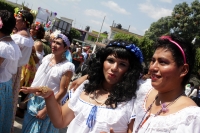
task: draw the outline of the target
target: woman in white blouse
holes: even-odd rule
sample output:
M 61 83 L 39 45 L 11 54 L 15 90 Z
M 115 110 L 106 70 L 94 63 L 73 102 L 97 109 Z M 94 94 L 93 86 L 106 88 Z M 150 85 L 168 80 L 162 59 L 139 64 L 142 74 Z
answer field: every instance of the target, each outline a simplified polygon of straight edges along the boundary
M 13 100 L 14 104 L 13 109 L 13 123 L 14 123 L 16 111 L 18 99 L 20 84 L 21 74 L 21 70 L 22 66 L 23 66 L 28 63 L 31 53 L 33 45 L 34 45 L 34 41 L 30 35 L 29 30 L 30 26 L 33 22 L 33 16 L 30 12 L 23 10 L 21 11 L 19 11 L 14 14 L 15 16 L 16 21 L 15 30 L 15 34 L 12 34 L 11 36 L 14 41 L 20 48 L 22 55 L 18 62 L 18 69 L 16 74 L 14 75 L 13 76 Z M 12 130 L 14 129 L 13 127 Z
M 198 126 L 200 123 L 200 109 L 190 98 L 185 95 L 185 86 L 189 79 L 192 70 L 194 65 L 194 59 L 193 45 L 176 36 L 172 35 L 170 36 L 163 36 L 159 38 L 155 46 L 155 51 L 151 61 L 149 69 L 151 77 L 151 80 L 147 80 L 145 83 L 141 84 L 137 93 L 137 98 L 134 104 L 133 116 L 135 114 L 133 133 L 196 133 L 200 133 L 200 126 Z
M 140 49 L 133 44 L 118 40 L 119 41 L 111 41 L 106 48 L 99 49 L 96 53 L 96 57 L 91 59 L 89 62 L 88 80 L 84 81 L 77 89 L 74 93 L 70 93 L 70 97 L 69 101 L 62 106 L 62 107 L 58 105 L 52 92 L 51 89 L 44 87 L 26 88 L 22 88 L 22 91 L 27 92 L 37 92 L 37 94 L 41 94 L 45 99 L 47 111 L 50 118 L 55 127 L 62 128 L 68 126 L 67 133 L 98 133 L 102 131 L 108 132 L 111 127 L 113 127 L 116 133 L 127 133 L 127 131 L 131 132 L 132 122 L 131 124 L 133 106 L 135 94 L 137 87 L 137 80 L 139 79 L 140 73 L 142 70 L 142 65 L 141 65 L 143 58 Z
M 13 107 L 13 90 L 12 83 L 13 85 L 12 79 L 12 75 L 17 73 L 18 61 L 21 56 L 21 52 L 18 45 L 14 42 L 10 36 L 15 25 L 15 19 L 12 13 L 7 11 L 8 10 L 0 10 L 0 133 L 10 133 L 12 125 Z

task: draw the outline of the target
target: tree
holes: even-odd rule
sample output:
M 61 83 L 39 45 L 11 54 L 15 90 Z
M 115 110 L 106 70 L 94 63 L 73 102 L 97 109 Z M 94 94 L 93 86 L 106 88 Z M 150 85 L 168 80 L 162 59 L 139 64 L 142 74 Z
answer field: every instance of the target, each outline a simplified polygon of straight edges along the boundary
M 194 72 L 199 70 L 200 64 L 200 33 L 199 35 L 200 27 L 200 3 L 198 0 L 194 0 L 191 4 L 191 6 L 190 6 L 185 2 L 175 5 L 171 16 L 161 18 L 156 22 L 152 23 L 150 27 L 145 33 L 145 37 L 149 38 L 151 40 L 155 41 L 157 37 L 159 37 L 166 34 L 173 33 L 177 34 L 181 37 L 190 42 L 192 42 L 192 41 L 195 37 L 196 39 L 194 47 L 196 48 L 196 59 Z
M 147 67 L 149 62 L 152 57 L 153 53 L 152 46 L 154 42 L 148 38 L 147 37 L 139 38 L 136 36 L 128 34 L 121 33 L 117 33 L 116 35 L 115 33 L 114 40 L 122 40 L 127 42 L 132 43 L 139 47 L 143 54 L 145 66 Z
M 136 46 L 139 42 L 139 39 L 135 36 L 133 35 L 121 33 L 117 33 L 116 35 L 115 33 L 114 40 L 122 40 L 127 42 L 136 44 Z
M 171 16 L 166 16 L 168 17 L 163 17 L 156 22 L 152 23 L 149 29 L 146 31 L 144 36 L 154 41 L 156 41 L 157 37 L 170 33 L 171 23 Z
M 108 35 L 108 33 L 109 32 L 105 31 L 102 33 Z
M 122 27 L 122 25 L 121 24 L 117 24 L 116 28 L 121 29 Z
M 69 33 L 70 37 L 73 39 L 80 39 L 81 34 L 80 31 L 77 30 L 73 28 L 72 27 Z
M 154 43 L 155 42 L 151 40 L 147 37 L 143 37 L 139 39 L 139 45 L 138 45 L 141 50 L 143 54 L 144 62 L 146 67 L 148 67 L 149 63 L 151 60 L 153 53 L 154 52 L 152 48 Z

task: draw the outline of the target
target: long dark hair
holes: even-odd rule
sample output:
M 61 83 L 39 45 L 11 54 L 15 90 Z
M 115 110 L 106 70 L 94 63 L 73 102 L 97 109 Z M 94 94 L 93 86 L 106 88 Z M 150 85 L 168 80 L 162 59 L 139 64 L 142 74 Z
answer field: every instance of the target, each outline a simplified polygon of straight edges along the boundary
M 91 58 L 88 63 L 88 77 L 89 83 L 85 85 L 85 92 L 88 94 L 93 92 L 97 90 L 101 87 L 101 84 L 105 78 L 104 79 L 103 68 L 103 64 L 106 59 L 109 55 L 113 55 L 117 58 L 128 60 L 130 65 L 127 71 L 123 76 L 122 80 L 115 84 L 112 89 L 105 104 L 113 108 L 117 108 L 118 103 L 130 101 L 131 99 L 136 97 L 137 83 L 138 80 L 141 72 L 142 72 L 142 66 L 139 58 L 132 52 L 131 52 L 125 48 L 125 46 L 129 46 L 131 44 L 121 41 L 113 41 L 109 43 L 111 46 L 104 48 L 99 49 L 96 53 L 96 57 L 95 58 Z M 113 45 L 115 43 L 120 45 L 116 46 L 118 45 Z M 122 42 L 123 43 L 123 47 L 121 47 Z

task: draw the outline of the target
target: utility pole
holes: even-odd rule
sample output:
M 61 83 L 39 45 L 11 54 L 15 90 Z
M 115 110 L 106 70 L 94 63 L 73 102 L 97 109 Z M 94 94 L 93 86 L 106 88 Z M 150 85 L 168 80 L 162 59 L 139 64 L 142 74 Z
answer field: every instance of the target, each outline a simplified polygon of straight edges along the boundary
M 76 22 L 76 18 L 74 21 L 74 27 L 75 29 Z
M 102 28 L 104 21 L 106 16 L 105 15 L 101 26 L 100 31 L 98 35 L 96 43 L 97 42 L 98 42 Z

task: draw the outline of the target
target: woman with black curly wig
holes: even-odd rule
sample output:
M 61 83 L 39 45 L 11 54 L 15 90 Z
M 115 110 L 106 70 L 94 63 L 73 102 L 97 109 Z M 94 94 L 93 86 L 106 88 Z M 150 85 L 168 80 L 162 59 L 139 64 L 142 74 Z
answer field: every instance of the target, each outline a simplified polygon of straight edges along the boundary
M 12 75 L 17 73 L 18 61 L 22 55 L 19 47 L 12 39 L 10 35 L 11 34 L 16 22 L 14 17 L 12 13 L 6 10 L 0 10 L 0 133 L 9 133 L 11 130 L 12 125 L 13 107 L 13 90 L 12 83 L 13 85 L 12 79 Z
M 45 99 L 48 114 L 51 120 L 55 127 L 61 128 L 68 126 L 67 132 L 70 133 L 78 132 L 85 133 L 91 132 L 95 133 L 99 132 L 104 131 L 108 132 L 111 127 L 114 128 L 115 133 L 127 133 L 131 119 L 132 119 L 131 115 L 133 107 L 134 100 L 137 87 L 137 82 L 139 78 L 142 67 L 141 62 L 142 64 L 143 58 L 140 49 L 133 44 L 131 44 L 121 41 L 111 41 L 106 48 L 102 48 L 96 52 L 96 57 L 91 59 L 89 62 L 88 80 L 84 81 L 77 89 L 74 93 L 70 93 L 70 100 L 61 107 L 56 103 L 55 98 L 51 90 L 51 89 L 45 87 L 31 88 L 25 88 L 21 89 L 21 91 L 30 93 L 34 93 L 38 95 L 43 96 Z

